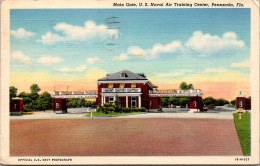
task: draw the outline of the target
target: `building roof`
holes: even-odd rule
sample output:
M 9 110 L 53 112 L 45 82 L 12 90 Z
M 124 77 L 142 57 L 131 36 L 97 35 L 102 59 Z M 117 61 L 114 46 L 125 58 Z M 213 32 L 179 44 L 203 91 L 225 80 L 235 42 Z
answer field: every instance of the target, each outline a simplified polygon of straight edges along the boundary
M 239 97 L 246 97 L 246 95 L 242 94 L 241 90 L 240 93 L 236 96 Z
M 111 74 L 107 74 L 107 76 L 100 79 L 97 80 L 99 81 L 107 81 L 122 80 L 148 80 L 144 74 L 140 74 L 134 73 L 130 71 L 126 70 L 124 70 Z

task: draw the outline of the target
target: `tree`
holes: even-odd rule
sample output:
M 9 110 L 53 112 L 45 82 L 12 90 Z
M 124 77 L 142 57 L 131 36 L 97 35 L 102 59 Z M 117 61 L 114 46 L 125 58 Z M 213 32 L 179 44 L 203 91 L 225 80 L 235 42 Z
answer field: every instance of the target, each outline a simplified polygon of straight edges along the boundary
M 181 83 L 179 88 L 182 90 L 187 90 L 192 89 L 193 90 L 194 89 L 193 84 L 189 84 L 189 85 L 185 82 L 183 82 Z
M 32 99 L 29 93 L 22 92 L 17 96 L 23 98 L 23 103 L 26 104 L 30 103 L 32 100 Z
M 236 99 L 235 99 L 230 102 L 232 105 L 236 105 Z
M 170 97 L 169 100 L 170 104 L 177 105 L 179 105 L 179 99 L 175 97 Z
M 203 102 L 205 105 L 216 104 L 216 100 L 214 98 L 210 97 L 205 97 L 207 98 L 203 99 Z
M 194 89 L 193 84 L 190 84 L 186 87 L 189 89 L 193 90 Z
M 30 88 L 32 94 L 35 93 L 37 93 L 37 95 L 40 90 L 41 90 L 37 84 L 33 84 Z
M 170 105 L 169 100 L 170 99 L 166 97 L 162 97 L 161 101 L 162 103 L 162 107 L 168 107 Z
M 181 105 L 185 105 L 189 103 L 189 99 L 185 97 L 183 97 L 179 99 L 180 106 Z
M 12 86 L 10 87 L 9 88 L 9 92 L 10 102 L 12 98 L 17 96 L 17 91 L 18 89 L 16 87 Z
M 47 92 L 43 92 L 37 99 L 36 101 L 37 105 L 37 109 L 40 110 L 47 110 L 52 108 L 52 99 L 51 95 Z
M 121 107 L 120 101 L 118 96 L 116 96 L 115 99 L 114 103 L 115 111 L 116 112 L 120 112 L 122 109 L 122 105 Z
M 82 99 L 78 99 L 77 103 L 77 107 L 85 107 L 85 101 L 86 103 L 85 99 L 81 98 Z
M 188 89 L 188 86 L 186 82 L 183 82 L 181 83 L 179 88 L 182 90 L 184 90 Z
M 230 104 L 228 103 L 230 102 L 224 99 L 216 99 L 216 105 L 218 106 L 222 106 L 226 104 Z

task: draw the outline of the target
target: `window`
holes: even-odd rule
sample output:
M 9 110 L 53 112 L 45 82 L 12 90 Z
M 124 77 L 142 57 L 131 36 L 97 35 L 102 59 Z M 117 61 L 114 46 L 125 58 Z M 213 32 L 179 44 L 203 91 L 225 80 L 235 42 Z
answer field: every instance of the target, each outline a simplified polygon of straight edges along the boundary
M 56 103 L 56 108 L 59 108 L 59 103 Z
M 196 101 L 194 101 L 193 104 L 194 107 L 196 107 Z
M 126 73 L 121 73 L 121 77 L 126 77 Z
M 18 108 L 17 107 L 17 104 L 14 104 L 14 109 Z
M 132 97 L 131 100 L 131 104 L 132 108 L 135 108 L 136 106 L 136 97 Z
M 131 86 L 131 88 L 136 88 L 136 83 L 132 83 Z
M 125 84 L 124 83 L 120 83 L 120 88 L 124 88 Z
M 243 102 L 241 101 L 239 101 L 239 107 L 242 108 L 243 104 Z
M 114 102 L 114 98 L 113 97 L 109 97 L 109 103 L 113 103 Z
M 113 88 L 113 83 L 109 83 L 108 88 Z

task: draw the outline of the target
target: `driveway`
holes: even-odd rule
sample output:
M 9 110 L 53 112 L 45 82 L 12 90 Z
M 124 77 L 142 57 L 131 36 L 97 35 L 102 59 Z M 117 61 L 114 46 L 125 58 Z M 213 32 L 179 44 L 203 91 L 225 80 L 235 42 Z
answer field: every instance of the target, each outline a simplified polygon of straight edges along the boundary
M 10 120 L 10 155 L 13 156 L 242 156 L 242 152 L 234 124 L 233 120 L 229 119 L 194 119 L 180 118 L 176 119 L 168 118 L 137 118 L 119 119 L 107 118 L 97 119 L 49 119 L 35 120 L 31 119 L 25 120 Z

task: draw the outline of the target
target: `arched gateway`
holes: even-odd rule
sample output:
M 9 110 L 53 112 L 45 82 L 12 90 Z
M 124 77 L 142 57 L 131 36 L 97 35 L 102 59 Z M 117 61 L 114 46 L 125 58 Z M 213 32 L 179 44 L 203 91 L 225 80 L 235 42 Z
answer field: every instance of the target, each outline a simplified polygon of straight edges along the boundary
M 143 107 L 147 110 L 151 111 L 157 111 L 161 109 L 161 97 L 190 97 L 190 112 L 198 111 L 203 108 L 202 99 L 202 93 L 200 89 L 192 90 L 157 90 L 157 87 L 152 84 L 146 77 L 144 73 L 134 73 L 128 70 L 124 70 L 119 72 L 111 74 L 107 74 L 107 76 L 97 80 L 98 87 L 98 91 L 90 91 L 76 92 L 72 91 L 70 92 L 54 91 L 52 96 L 53 98 L 53 110 L 62 110 L 66 112 L 66 98 L 85 98 L 92 97 L 96 98 L 97 105 L 102 105 L 105 103 L 113 103 L 117 95 L 119 99 L 122 107 Z

